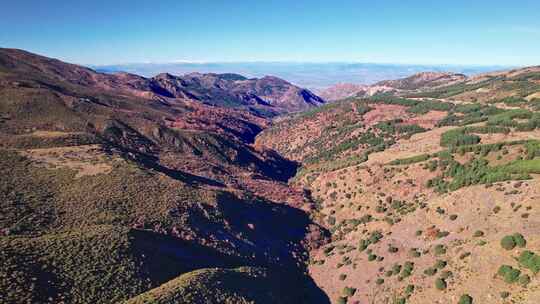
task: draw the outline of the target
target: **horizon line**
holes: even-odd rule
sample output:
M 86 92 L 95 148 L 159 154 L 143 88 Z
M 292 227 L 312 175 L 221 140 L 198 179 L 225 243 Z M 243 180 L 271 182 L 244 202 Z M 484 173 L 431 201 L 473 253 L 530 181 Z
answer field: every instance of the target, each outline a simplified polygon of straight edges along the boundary
M 540 63 L 536 64 L 517 65 L 511 64 L 493 64 L 457 63 L 410 63 L 366 61 L 344 60 L 319 61 L 315 60 L 302 61 L 292 60 L 247 60 L 243 61 L 239 60 L 230 61 L 224 60 L 211 61 L 199 60 L 173 60 L 164 62 L 150 61 L 137 61 L 101 64 L 89 63 L 75 63 L 77 64 L 92 67 L 122 66 L 135 65 L 196 65 L 219 64 L 356 64 L 379 65 L 410 66 L 429 66 L 442 67 L 446 66 L 451 67 L 491 67 L 514 68 L 540 66 Z

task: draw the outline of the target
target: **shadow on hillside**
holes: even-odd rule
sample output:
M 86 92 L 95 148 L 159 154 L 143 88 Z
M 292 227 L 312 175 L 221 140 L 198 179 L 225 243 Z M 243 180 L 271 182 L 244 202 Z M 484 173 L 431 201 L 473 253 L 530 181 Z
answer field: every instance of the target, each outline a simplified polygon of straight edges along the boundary
M 299 299 L 306 300 L 298 303 L 320 303 L 325 304 L 330 302 L 326 295 L 313 281 L 310 277 L 305 275 L 302 269 L 293 266 L 289 267 L 285 265 L 278 266 L 247 260 L 243 258 L 224 254 L 212 248 L 200 245 L 173 237 L 159 234 L 154 232 L 141 230 L 130 230 L 133 249 L 138 256 L 144 256 L 145 264 L 144 271 L 153 285 L 158 286 L 183 274 L 196 270 L 206 268 L 235 268 L 245 266 L 252 266 L 265 267 L 278 279 L 277 284 L 283 284 L 282 288 L 289 288 L 298 292 Z
M 315 284 L 311 278 L 305 275 L 306 269 L 307 256 L 303 255 L 306 249 L 302 243 L 309 239 L 308 234 L 313 233 L 313 229 L 317 230 L 319 240 L 327 239 L 330 235 L 328 231 L 312 222 L 308 214 L 302 210 L 285 205 L 274 203 L 256 198 L 248 200 L 242 200 L 228 193 L 223 193 L 218 199 L 218 204 L 217 208 L 229 224 L 231 230 L 241 232 L 241 236 L 233 239 L 236 248 L 244 250 L 252 257 L 252 265 L 263 266 L 280 269 L 287 269 L 288 273 L 301 277 L 306 294 L 312 301 L 308 303 L 329 303 L 328 298 L 320 288 Z M 310 235 L 316 239 L 318 236 Z
M 145 164 L 150 168 L 154 170 L 164 174 L 172 178 L 186 183 L 192 186 L 204 185 L 218 187 L 224 187 L 225 185 L 218 181 L 208 178 L 188 173 L 183 171 L 171 169 L 163 166 L 156 162 L 153 162 Z

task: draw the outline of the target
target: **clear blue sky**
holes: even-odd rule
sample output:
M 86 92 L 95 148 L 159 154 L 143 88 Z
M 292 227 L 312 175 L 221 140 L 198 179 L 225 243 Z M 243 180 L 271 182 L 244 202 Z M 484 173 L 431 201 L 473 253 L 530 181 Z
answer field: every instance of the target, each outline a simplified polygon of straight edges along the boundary
M 515 0 L 511 1 L 487 0 L 418 1 L 410 0 L 381 1 L 255 0 L 186 0 L 164 1 L 111 0 L 107 1 L 39 0 L 3 1 L 0 12 L 0 46 L 20 48 L 76 63 L 91 64 L 107 64 L 137 62 L 168 62 L 180 60 L 217 61 L 343 61 L 426 64 L 533 65 L 540 65 L 540 0 Z

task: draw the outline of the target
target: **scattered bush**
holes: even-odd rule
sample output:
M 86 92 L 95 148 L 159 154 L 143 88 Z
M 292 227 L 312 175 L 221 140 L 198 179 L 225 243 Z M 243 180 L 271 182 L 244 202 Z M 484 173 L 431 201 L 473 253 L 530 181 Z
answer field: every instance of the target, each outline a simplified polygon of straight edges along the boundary
M 405 293 L 410 294 L 414 292 L 415 286 L 411 284 L 409 284 L 405 289 Z
M 437 272 L 437 268 L 431 267 L 424 270 L 424 274 L 430 276 L 432 276 L 436 274 Z
M 518 262 L 524 267 L 530 270 L 535 274 L 537 274 L 540 270 L 540 256 L 530 251 L 525 251 L 521 253 L 521 254 L 518 258 Z
M 503 237 L 501 240 L 501 247 L 502 247 L 507 250 L 511 250 L 515 248 L 516 244 L 514 240 L 513 236 L 508 235 L 508 236 Z
M 443 260 L 437 260 L 434 267 L 438 269 L 442 269 L 446 267 L 447 266 L 447 262 Z
M 434 247 L 434 254 L 438 256 L 439 255 L 447 254 L 446 253 L 446 247 L 444 245 L 440 244 L 439 244 Z
M 466 294 L 465 294 L 461 296 L 459 300 L 458 304 L 471 304 L 473 303 L 473 299 L 470 295 Z
M 447 284 L 446 281 L 440 278 L 437 278 L 435 281 L 435 287 L 439 290 L 445 290 L 447 288 Z
M 398 252 L 398 248 L 391 245 L 388 247 L 388 252 L 393 253 L 394 253 Z
M 508 298 L 510 295 L 510 293 L 506 291 L 504 291 L 500 293 L 501 298 L 504 299 Z
M 476 237 L 482 237 L 484 236 L 484 232 L 480 230 L 478 230 L 474 232 L 473 236 Z
M 411 250 L 410 248 L 409 255 L 412 257 L 417 258 L 421 256 L 421 252 L 419 252 L 416 248 L 412 248 Z
M 357 289 L 352 287 L 345 287 L 343 290 L 343 294 L 348 297 L 352 297 L 356 292 Z
M 525 287 L 529 284 L 531 280 L 529 276 L 530 275 L 525 274 L 523 274 L 519 277 L 518 282 L 518 283 L 524 287 Z
M 392 270 L 393 275 L 396 275 L 400 273 L 402 268 L 402 266 L 398 264 L 394 264 L 396 265 L 393 265 Z
M 515 233 L 513 236 L 514 241 L 517 246 L 521 248 L 524 248 L 526 245 L 526 241 L 522 234 L 518 233 Z
M 508 265 L 503 265 L 498 269 L 497 274 L 503 278 L 506 283 L 513 283 L 517 281 L 521 273 L 521 271 L 520 270 Z
M 479 136 L 472 134 L 467 134 L 465 128 L 455 129 L 447 131 L 441 135 L 440 141 L 440 145 L 444 147 L 456 147 L 466 145 L 473 145 L 478 144 L 481 140 Z
M 411 275 L 414 268 L 414 263 L 407 261 L 406 263 L 405 261 L 400 277 L 405 278 L 410 276 Z

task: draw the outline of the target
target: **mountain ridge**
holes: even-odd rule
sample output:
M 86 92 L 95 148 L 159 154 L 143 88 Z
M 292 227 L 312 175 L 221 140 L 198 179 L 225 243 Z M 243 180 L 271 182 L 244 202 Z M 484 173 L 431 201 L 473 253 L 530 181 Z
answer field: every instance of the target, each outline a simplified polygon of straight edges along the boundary
M 221 74 L 210 73 L 206 74 L 193 73 L 182 76 L 176 76 L 166 73 L 161 74 L 148 78 L 125 72 L 110 74 L 100 73 L 88 68 L 66 63 L 56 59 L 52 59 L 16 49 L 1 49 L 0 54 L 5 58 L 0 61 L 7 68 L 24 71 L 34 71 L 47 74 L 55 79 L 99 89 L 118 91 L 146 98 L 151 98 L 160 100 L 170 98 L 190 99 L 211 104 L 239 106 L 255 106 L 255 113 L 274 115 L 303 110 L 323 104 L 325 101 L 308 90 L 297 87 L 282 79 L 271 76 L 266 76 L 260 79 L 248 79 L 240 75 L 231 73 Z

